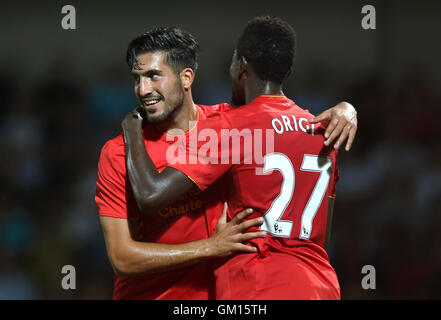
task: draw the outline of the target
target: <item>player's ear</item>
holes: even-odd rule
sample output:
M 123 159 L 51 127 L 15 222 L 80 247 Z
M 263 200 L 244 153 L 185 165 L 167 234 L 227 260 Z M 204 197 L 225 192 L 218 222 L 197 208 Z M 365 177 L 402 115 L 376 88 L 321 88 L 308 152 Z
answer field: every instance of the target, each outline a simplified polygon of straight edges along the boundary
M 194 73 L 192 69 L 190 68 L 184 68 L 180 73 L 180 78 L 183 88 L 186 90 L 190 89 L 194 79 Z
M 245 57 L 241 56 L 240 58 L 239 75 L 239 80 L 244 75 L 246 79 L 246 72 L 248 67 L 248 63 Z

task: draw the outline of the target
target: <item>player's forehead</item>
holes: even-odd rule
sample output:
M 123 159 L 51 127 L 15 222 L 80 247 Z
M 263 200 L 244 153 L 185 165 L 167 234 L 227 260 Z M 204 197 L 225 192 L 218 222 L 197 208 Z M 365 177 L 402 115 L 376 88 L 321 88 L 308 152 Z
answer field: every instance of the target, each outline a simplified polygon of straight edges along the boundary
M 152 51 L 154 52 L 149 52 L 138 54 L 135 63 L 133 64 L 132 73 L 145 72 L 151 70 L 157 70 L 166 71 L 171 68 L 167 65 L 166 60 L 166 51 Z

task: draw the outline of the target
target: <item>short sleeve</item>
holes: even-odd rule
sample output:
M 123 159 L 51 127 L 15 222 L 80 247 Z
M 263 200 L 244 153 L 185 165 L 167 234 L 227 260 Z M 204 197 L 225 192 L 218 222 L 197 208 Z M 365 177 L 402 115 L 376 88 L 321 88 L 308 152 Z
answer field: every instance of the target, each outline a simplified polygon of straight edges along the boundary
M 98 165 L 98 171 L 96 187 L 95 200 L 98 210 L 99 215 L 127 219 L 128 215 L 127 204 L 126 180 L 125 157 L 124 152 L 114 145 L 111 140 L 106 143 L 102 149 L 101 152 Z
M 183 147 L 186 156 L 181 158 L 186 160 L 173 164 L 168 165 L 182 172 L 198 186 L 202 190 L 206 189 L 217 180 L 231 168 L 232 162 L 230 158 L 231 154 L 231 144 L 228 145 L 222 141 L 222 128 L 230 126 L 226 121 L 224 113 L 213 113 L 204 120 L 199 122 L 196 127 L 197 130 L 191 130 Z

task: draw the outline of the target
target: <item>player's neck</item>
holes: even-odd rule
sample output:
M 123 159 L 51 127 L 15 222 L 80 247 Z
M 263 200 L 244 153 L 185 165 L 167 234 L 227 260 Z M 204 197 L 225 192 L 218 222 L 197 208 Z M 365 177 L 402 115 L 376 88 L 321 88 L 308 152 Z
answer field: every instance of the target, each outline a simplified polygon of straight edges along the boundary
M 191 95 L 185 97 L 184 101 L 182 106 L 174 111 L 167 120 L 155 124 L 158 130 L 162 132 L 167 132 L 178 129 L 184 132 L 188 131 L 192 125 L 194 125 L 197 120 L 197 115 L 198 111 L 192 99 Z
M 259 96 L 264 95 L 284 95 L 281 85 L 277 83 L 269 81 L 265 81 L 250 79 L 245 86 L 245 94 L 246 104 L 250 103 Z

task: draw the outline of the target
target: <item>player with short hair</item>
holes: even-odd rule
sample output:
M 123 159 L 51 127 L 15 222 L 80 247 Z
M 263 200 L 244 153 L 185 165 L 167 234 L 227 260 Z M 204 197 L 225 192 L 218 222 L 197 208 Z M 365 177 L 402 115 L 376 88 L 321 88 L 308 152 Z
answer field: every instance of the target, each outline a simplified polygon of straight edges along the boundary
M 225 256 L 234 252 L 257 252 L 256 248 L 242 244 L 250 239 L 265 236 L 262 231 L 243 233 L 248 228 L 262 223 L 259 218 L 240 222 L 251 213 L 243 211 L 226 224 L 226 210 L 220 218 L 215 231 L 208 239 L 210 227 L 204 213 L 207 208 L 222 208 L 222 204 L 213 201 L 216 197 L 216 190 L 200 193 L 193 185 L 176 183 L 172 201 L 168 202 L 168 186 L 160 199 L 152 193 L 144 194 L 131 173 L 131 166 L 137 166 L 136 153 L 125 151 L 122 135 L 106 143 L 102 150 L 99 164 L 96 199 L 105 236 L 109 257 L 116 272 L 114 298 L 149 299 L 204 299 L 213 298 L 210 291 L 213 280 L 209 269 L 203 261 L 213 257 Z M 194 104 L 191 95 L 191 86 L 196 68 L 197 46 L 192 36 L 177 28 L 157 28 L 132 41 L 128 48 L 127 59 L 135 80 L 135 92 L 147 115 L 146 119 L 148 123 L 141 132 L 140 141 L 145 152 L 146 146 L 153 156 L 148 163 L 156 173 L 168 170 L 166 152 L 170 146 L 173 129 L 182 129 L 188 137 L 190 120 L 201 124 L 211 113 L 220 112 L 230 108 L 226 103 L 208 107 Z M 344 104 L 332 109 L 333 118 L 348 123 L 348 116 L 339 114 L 350 109 Z M 155 207 L 147 207 L 134 199 L 148 199 L 151 195 L 160 200 Z M 129 122 L 123 121 L 123 128 L 126 145 L 130 145 L 131 136 L 126 134 Z M 126 157 L 128 165 L 128 171 L 125 164 Z M 145 216 L 139 213 L 146 210 Z M 175 170 L 176 175 L 183 174 Z
M 245 252 L 252 252 L 256 249 L 241 243 L 256 236 L 263 236 L 262 232 L 242 234 L 245 229 L 262 222 L 256 219 L 240 222 L 251 213 L 243 210 L 235 220 L 227 223 L 225 214 L 219 221 L 217 232 L 209 236 L 204 210 L 210 200 L 198 190 L 188 190 L 179 198 L 160 210 L 149 211 L 148 216 L 140 214 L 127 175 L 123 135 L 108 141 L 102 149 L 98 167 L 97 189 L 95 198 L 104 232 L 108 254 L 116 274 L 113 299 L 209 299 L 213 297 L 213 273 L 205 261 L 210 258 L 222 256 L 238 251 Z M 197 65 L 198 45 L 191 35 L 177 28 L 160 28 L 151 31 L 135 39 L 130 43 L 127 54 L 127 61 L 131 68 L 135 83 L 135 92 L 140 102 L 147 108 L 154 102 L 162 106 L 159 112 L 149 112 L 148 121 L 154 125 L 146 127 L 143 143 L 152 151 L 155 168 L 161 170 L 167 166 L 164 153 L 171 144 L 162 128 L 180 128 L 185 130 L 188 123 L 195 115 L 191 111 L 197 111 L 197 116 L 201 119 L 222 106 L 213 106 L 193 105 L 191 98 L 191 92 L 183 88 L 189 88 Z M 145 81 L 157 83 L 159 89 L 155 95 L 145 90 Z M 143 66 L 147 64 L 152 67 L 145 72 Z M 182 104 L 192 107 L 188 110 L 182 108 Z

